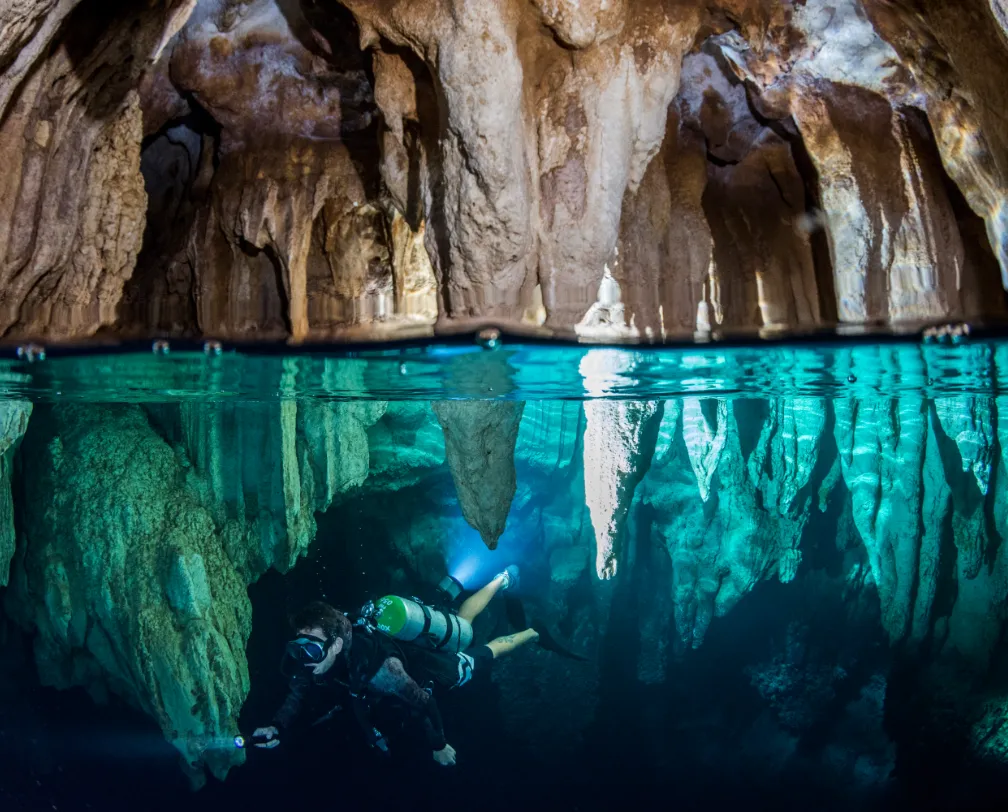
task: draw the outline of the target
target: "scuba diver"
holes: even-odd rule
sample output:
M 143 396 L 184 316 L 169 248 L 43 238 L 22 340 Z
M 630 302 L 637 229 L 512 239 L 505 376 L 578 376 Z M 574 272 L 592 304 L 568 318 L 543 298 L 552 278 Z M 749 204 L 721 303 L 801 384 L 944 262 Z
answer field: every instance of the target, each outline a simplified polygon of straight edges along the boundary
M 528 628 L 466 651 L 472 640 L 472 623 L 500 590 L 515 589 L 520 572 L 513 564 L 461 604 L 457 613 L 428 606 L 416 599 L 388 596 L 365 606 L 354 625 L 342 612 L 319 600 L 301 609 L 290 622 L 297 636 L 287 644 L 283 669 L 290 680 L 288 694 L 270 726 L 255 730 L 256 748 L 277 747 L 281 731 L 287 730 L 317 695 L 330 693 L 330 711 L 313 724 L 325 722 L 348 702 L 370 746 L 388 754 L 388 743 L 371 719 L 374 705 L 389 699 L 405 707 L 413 718 L 419 720 L 435 761 L 444 766 L 456 764 L 456 751 L 445 739 L 440 714 L 432 692 L 435 685 L 450 689 L 464 685 L 476 676 L 487 678 L 494 660 L 540 638 L 534 629 Z M 450 576 L 443 581 L 441 588 L 451 602 L 461 592 L 461 584 Z

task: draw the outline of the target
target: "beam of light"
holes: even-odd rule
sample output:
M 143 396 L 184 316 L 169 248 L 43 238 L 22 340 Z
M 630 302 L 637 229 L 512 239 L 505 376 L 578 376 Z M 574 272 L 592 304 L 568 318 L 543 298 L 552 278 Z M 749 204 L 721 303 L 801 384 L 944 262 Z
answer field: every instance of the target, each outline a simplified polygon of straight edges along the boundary
M 47 736 L 49 746 L 67 753 L 87 758 L 99 758 L 104 761 L 120 761 L 124 762 L 170 760 L 178 758 L 179 752 L 160 732 L 113 732 L 68 730 L 62 731 L 57 729 L 50 732 Z
M 480 562 L 477 555 L 469 554 L 450 567 L 450 574 L 467 588 L 471 588 L 472 582 L 479 567 Z
M 464 531 L 458 534 L 449 545 L 446 562 L 449 574 L 455 578 L 468 590 L 479 589 L 505 568 L 511 561 L 505 559 L 505 554 L 502 549 L 507 549 L 506 538 L 502 538 L 496 551 L 489 550 L 476 531 L 467 527 Z

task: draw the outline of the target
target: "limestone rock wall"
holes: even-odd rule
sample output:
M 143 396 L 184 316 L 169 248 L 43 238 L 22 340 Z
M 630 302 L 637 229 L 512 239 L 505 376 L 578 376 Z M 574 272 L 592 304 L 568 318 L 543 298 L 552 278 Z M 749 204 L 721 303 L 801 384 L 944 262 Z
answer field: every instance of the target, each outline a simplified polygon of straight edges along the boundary
M 15 557 L 7 600 L 9 615 L 34 635 L 36 660 L 43 683 L 61 688 L 82 685 L 99 701 L 114 693 L 152 716 L 182 755 L 195 785 L 203 782 L 205 768 L 220 777 L 243 758 L 239 751 L 216 744 L 237 734 L 237 717 L 249 689 L 245 648 L 252 622 L 246 587 L 270 568 L 288 572 L 316 538 L 316 514 L 365 482 L 369 472 L 368 430 L 384 415 L 384 401 L 341 403 L 294 399 L 299 370 L 297 361 L 285 361 L 274 384 L 289 396 L 271 403 L 189 402 L 116 407 L 82 406 L 45 408 L 26 450 L 18 493 L 27 494 L 15 552 L 11 498 L 2 499 L 4 583 L 10 556 Z M 10 494 L 10 462 L 31 410 L 29 405 L 10 401 L 4 408 L 2 457 L 5 493 Z M 361 389 L 360 370 L 322 359 L 318 371 L 329 386 Z
M 85 337 L 116 321 L 116 308 L 140 250 L 147 202 L 140 170 L 142 127 L 138 81 L 141 68 L 160 31 L 157 20 L 125 3 L 112 4 L 99 12 L 73 3 L 18 3 L 4 9 L 4 49 L 10 47 L 7 32 L 25 45 L 8 50 L 0 95 L 0 152 L 7 156 L 0 194 L 0 331 L 55 338 Z M 55 34 L 65 22 L 64 35 L 54 43 Z
M 315 513 L 325 511 L 338 496 L 361 487 L 369 475 L 369 429 L 383 416 L 387 404 L 378 400 L 343 403 L 299 401 L 291 397 L 278 404 L 182 403 L 170 417 L 172 432 L 177 430 L 181 443 L 200 478 L 196 483 L 222 532 L 231 558 L 244 578 L 250 582 L 271 567 L 285 573 L 305 554 L 316 533 Z M 360 371 L 344 367 L 339 361 L 323 359 L 321 373 L 328 386 L 352 388 L 360 386 Z M 279 383 L 280 390 L 294 388 L 298 379 L 298 360 L 286 361 Z
M 976 0 L 956 3 L 945 0 L 868 0 L 864 7 L 880 34 L 889 41 L 927 94 L 926 109 L 932 121 L 944 163 L 975 212 L 984 219 L 991 246 L 1001 266 L 1003 280 L 1008 278 L 1008 224 L 1005 213 L 1005 192 L 1008 184 L 1008 130 L 1000 114 L 1006 90 L 997 79 L 1008 65 L 1005 36 L 1006 21 L 999 3 Z
M 24 456 L 25 523 L 6 601 L 6 612 L 34 634 L 35 659 L 43 684 L 61 688 L 83 686 L 100 702 L 112 692 L 152 716 L 181 753 L 195 782 L 202 782 L 204 766 L 222 779 L 230 767 L 243 761 L 243 752 L 232 749 L 205 752 L 203 741 L 237 735 L 237 715 L 250 687 L 244 648 L 251 630 L 251 608 L 242 579 L 209 512 L 186 482 L 187 463 L 155 433 L 140 407 L 66 406 L 37 417 Z

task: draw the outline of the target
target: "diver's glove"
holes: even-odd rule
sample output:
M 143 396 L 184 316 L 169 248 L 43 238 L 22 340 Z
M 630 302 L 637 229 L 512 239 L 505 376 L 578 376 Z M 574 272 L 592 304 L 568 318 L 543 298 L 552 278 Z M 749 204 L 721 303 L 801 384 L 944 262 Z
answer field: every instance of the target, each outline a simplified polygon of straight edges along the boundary
M 254 746 L 258 748 L 271 749 L 279 746 L 279 731 L 276 727 L 257 728 L 253 734 L 253 739 L 260 740 L 256 742 Z
M 436 762 L 443 766 L 454 766 L 456 763 L 456 751 L 451 745 L 446 743 L 445 747 L 442 750 L 433 752 L 433 757 Z

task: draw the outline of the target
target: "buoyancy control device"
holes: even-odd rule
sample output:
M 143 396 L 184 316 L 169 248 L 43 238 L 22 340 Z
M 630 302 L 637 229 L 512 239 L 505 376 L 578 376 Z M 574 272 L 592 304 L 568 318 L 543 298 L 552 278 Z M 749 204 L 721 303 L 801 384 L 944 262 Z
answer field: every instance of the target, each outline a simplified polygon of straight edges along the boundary
M 406 598 L 394 595 L 387 595 L 366 605 L 361 612 L 361 620 L 389 637 L 408 643 L 419 644 L 434 650 L 456 653 L 463 651 L 472 643 L 473 631 L 471 624 L 448 607 L 458 595 L 461 588 L 457 581 L 446 578 L 438 588 L 448 604 L 440 608 L 429 605 L 417 598 Z

